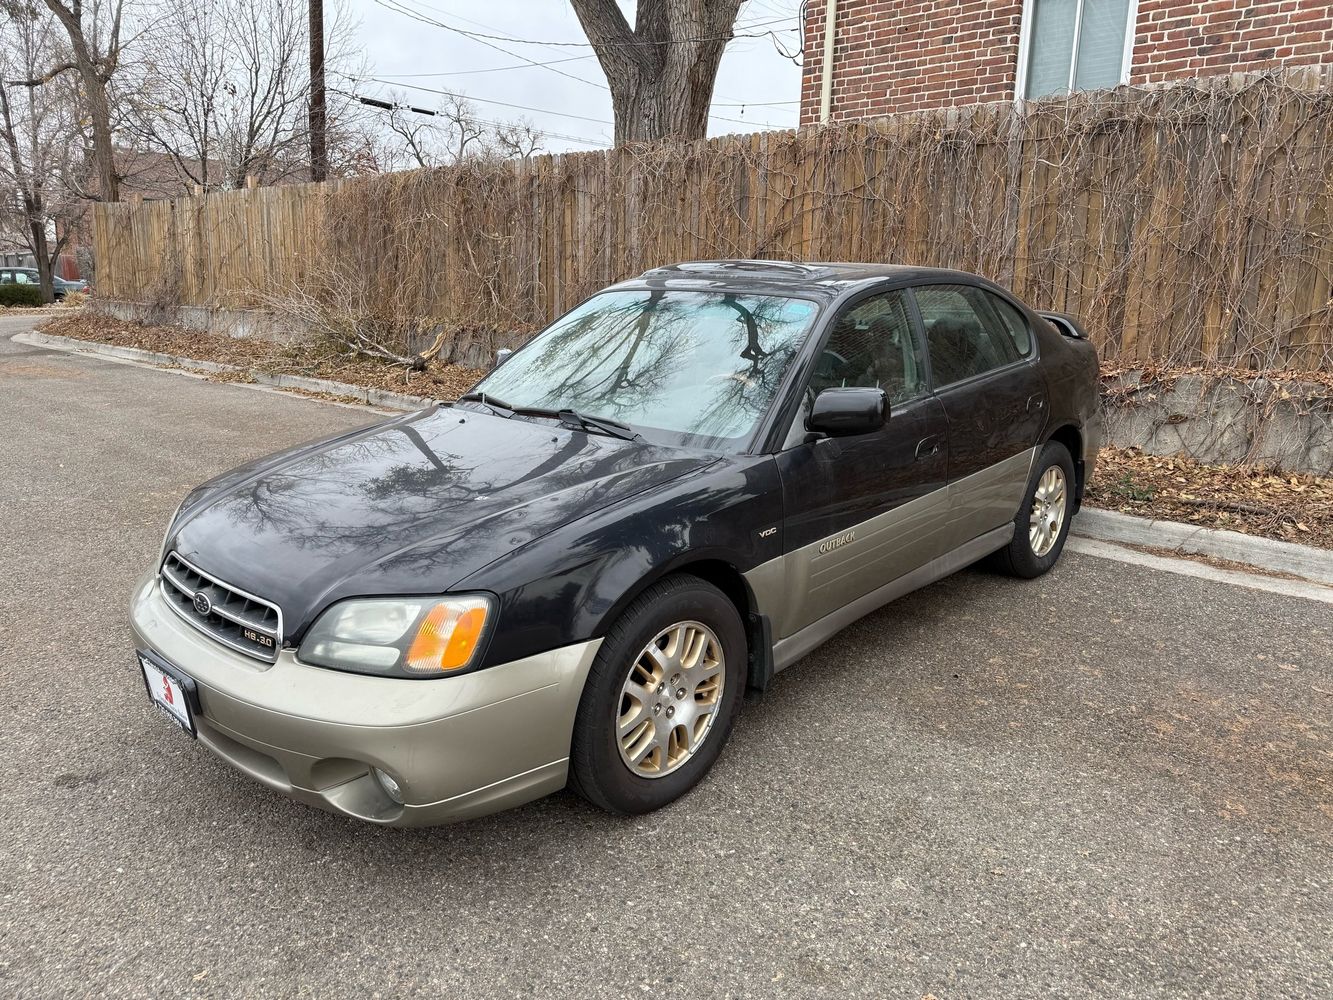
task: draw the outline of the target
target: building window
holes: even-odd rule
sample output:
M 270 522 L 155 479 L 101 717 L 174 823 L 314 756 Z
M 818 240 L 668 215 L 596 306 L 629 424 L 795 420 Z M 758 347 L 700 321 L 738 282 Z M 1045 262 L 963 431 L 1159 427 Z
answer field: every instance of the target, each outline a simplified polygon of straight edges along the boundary
M 1108 88 L 1127 82 L 1133 44 L 1137 0 L 1026 0 L 1024 7 L 1017 90 L 1018 96 L 1029 99 L 1079 90 Z

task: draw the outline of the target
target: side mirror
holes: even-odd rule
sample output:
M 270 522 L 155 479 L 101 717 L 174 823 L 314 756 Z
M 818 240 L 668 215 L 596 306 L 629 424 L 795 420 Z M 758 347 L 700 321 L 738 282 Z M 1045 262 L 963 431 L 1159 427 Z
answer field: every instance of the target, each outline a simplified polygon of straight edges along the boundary
M 846 436 L 870 433 L 883 427 L 889 416 L 889 401 L 883 389 L 863 387 L 827 388 L 817 395 L 806 422 L 807 430 L 831 436 Z
M 513 353 L 512 349 L 501 348 L 497 350 L 494 364 L 492 370 L 502 365 Z

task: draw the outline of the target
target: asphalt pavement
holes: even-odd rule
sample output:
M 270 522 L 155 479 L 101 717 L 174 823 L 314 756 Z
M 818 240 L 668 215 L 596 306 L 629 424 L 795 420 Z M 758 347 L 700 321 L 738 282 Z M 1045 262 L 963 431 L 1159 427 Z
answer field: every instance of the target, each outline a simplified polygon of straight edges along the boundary
M 637 820 L 607 817 L 567 793 L 468 824 L 413 832 L 374 828 L 295 804 L 230 770 L 148 707 L 125 615 L 133 581 L 155 560 L 167 516 L 190 486 L 245 459 L 374 419 L 366 411 L 12 343 L 24 320 L 0 320 L 0 859 L 0 997 L 851 997 L 966 997 L 1333 997 L 1333 606 L 1072 552 L 1042 580 L 1022 583 L 970 569 L 867 617 L 781 676 L 764 699 L 749 702 L 713 776 L 673 807 Z

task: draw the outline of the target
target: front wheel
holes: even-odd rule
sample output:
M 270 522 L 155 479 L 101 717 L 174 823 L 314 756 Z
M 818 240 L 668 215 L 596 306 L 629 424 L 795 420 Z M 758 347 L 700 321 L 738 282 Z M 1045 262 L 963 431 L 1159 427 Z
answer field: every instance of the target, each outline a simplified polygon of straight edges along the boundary
M 1073 512 L 1075 473 L 1072 459 L 1064 444 L 1053 441 L 1047 443 L 1038 457 L 1022 504 L 1015 519 L 1015 532 L 1011 543 L 996 554 L 995 563 L 1002 571 L 1021 578 L 1034 578 L 1047 572 L 1058 560 L 1066 541 Z
M 680 574 L 654 584 L 630 605 L 606 636 L 589 673 L 575 723 L 571 750 L 570 785 L 593 804 L 616 814 L 641 814 L 660 808 L 689 791 L 712 767 L 728 737 L 741 704 L 746 675 L 747 651 L 743 627 L 737 609 L 721 591 L 697 577 Z

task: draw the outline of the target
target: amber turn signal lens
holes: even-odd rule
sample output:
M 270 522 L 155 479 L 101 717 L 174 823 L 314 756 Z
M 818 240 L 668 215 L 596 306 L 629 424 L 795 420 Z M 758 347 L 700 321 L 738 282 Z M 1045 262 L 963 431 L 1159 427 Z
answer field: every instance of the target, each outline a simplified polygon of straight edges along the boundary
M 406 669 L 419 673 L 456 670 L 467 665 L 471 660 L 482 634 L 488 612 L 484 605 L 444 602 L 432 608 L 420 625 L 404 661 Z

